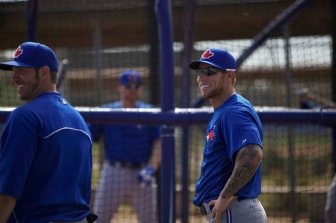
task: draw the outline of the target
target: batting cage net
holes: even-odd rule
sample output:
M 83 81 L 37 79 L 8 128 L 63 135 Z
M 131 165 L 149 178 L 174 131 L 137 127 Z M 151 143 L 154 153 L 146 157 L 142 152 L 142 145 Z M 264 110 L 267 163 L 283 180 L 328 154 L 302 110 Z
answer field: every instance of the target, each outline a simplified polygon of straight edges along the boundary
M 261 202 L 265 208 L 270 222 L 324 222 L 324 212 L 326 197 L 334 171 L 334 124 L 326 125 L 314 120 L 298 123 L 285 121 L 288 109 L 306 109 L 311 112 L 321 112 L 334 107 L 334 92 L 332 68 L 333 38 L 331 28 L 331 1 L 294 1 L 290 0 L 226 1 L 207 0 L 201 1 L 171 1 L 174 62 L 174 78 L 173 101 L 176 108 L 210 107 L 200 96 L 194 73 L 190 72 L 186 65 L 190 61 L 198 58 L 205 49 L 214 47 L 225 48 L 235 56 L 239 65 L 236 90 L 252 102 L 260 114 L 274 109 L 282 111 L 277 120 L 284 118 L 283 122 L 264 121 L 264 152 Z M 19 1 L 1 0 L 0 5 L 1 34 L 0 39 L 0 61 L 10 60 L 17 46 L 28 39 L 46 44 L 55 50 L 59 60 L 58 89 L 71 104 L 77 107 L 95 108 L 120 99 L 117 90 L 119 74 L 128 69 L 139 71 L 143 78 L 141 99 L 157 108 L 162 106 L 162 86 L 164 85 L 160 57 L 166 52 L 160 52 L 159 22 L 155 13 L 156 0 L 94 0 L 43 0 Z M 92 183 L 92 208 L 99 202 L 96 196 L 101 181 L 123 181 L 116 187 L 101 196 L 106 202 L 97 209 L 104 209 L 111 217 L 111 222 L 161 222 L 164 211 L 161 207 L 162 190 L 160 169 L 156 171 L 156 182 L 148 193 L 148 188 L 138 189 L 136 177 L 140 169 L 131 164 L 119 166 L 119 171 L 108 176 L 101 176 L 102 169 L 109 165 L 104 159 L 104 141 L 102 137 L 93 144 L 94 168 Z M 199 176 L 207 121 L 191 123 L 187 125 L 174 124 L 175 160 L 176 198 L 174 208 L 177 222 L 207 222 L 192 204 L 195 183 Z M 11 72 L 0 71 L 0 102 L 3 127 L 9 107 L 16 107 L 23 103 L 17 99 L 16 87 L 11 83 Z M 104 124 L 105 117 L 98 114 L 90 124 Z M 136 124 L 132 133 L 136 138 L 136 131 L 146 126 L 145 122 Z

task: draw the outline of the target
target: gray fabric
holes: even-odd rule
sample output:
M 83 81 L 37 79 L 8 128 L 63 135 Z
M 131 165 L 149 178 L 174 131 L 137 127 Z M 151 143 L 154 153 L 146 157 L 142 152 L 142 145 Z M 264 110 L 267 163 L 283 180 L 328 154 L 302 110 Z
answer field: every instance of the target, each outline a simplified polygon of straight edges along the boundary
M 267 218 L 266 213 L 262 205 L 258 199 L 248 199 L 240 201 L 239 202 L 237 199 L 232 201 L 228 208 L 224 213 L 221 220 L 221 223 L 265 223 L 267 222 Z M 210 208 L 205 207 L 208 205 L 203 205 L 206 209 L 208 211 L 206 217 L 209 223 L 214 223 L 214 219 L 212 218 Z
M 133 208 L 137 216 L 139 223 L 157 223 L 157 205 L 156 194 L 157 186 L 155 181 L 152 185 L 144 185 L 140 184 L 137 177 L 141 168 L 136 169 L 111 166 L 107 161 L 103 165 L 99 184 L 95 198 L 94 205 L 94 213 L 98 215 L 97 223 L 110 223 L 117 211 L 119 206 L 127 201 Z M 112 222 L 118 222 L 115 218 Z

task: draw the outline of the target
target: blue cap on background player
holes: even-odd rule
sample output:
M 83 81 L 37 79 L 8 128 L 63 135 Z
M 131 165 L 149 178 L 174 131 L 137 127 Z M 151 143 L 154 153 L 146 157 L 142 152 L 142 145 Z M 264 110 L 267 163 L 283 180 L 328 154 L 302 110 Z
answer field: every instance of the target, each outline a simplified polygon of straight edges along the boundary
M 54 52 L 47 46 L 39 43 L 33 42 L 25 42 L 18 47 L 15 52 L 12 61 L 0 63 L 0 69 L 7 70 L 12 70 L 13 67 L 32 68 L 38 68 L 44 66 L 48 66 L 51 71 L 57 73 L 58 69 L 58 63 L 57 58 Z
M 119 79 L 119 83 L 122 85 L 128 85 L 132 83 L 134 83 L 138 85 L 140 85 L 142 82 L 141 74 L 137 71 L 133 70 L 125 70 L 125 71 L 121 73 Z
M 192 62 L 189 64 L 189 68 L 194 69 L 198 69 L 200 64 L 201 63 L 205 63 L 222 70 L 229 71 L 235 71 L 236 69 L 236 62 L 234 58 L 230 53 L 225 50 L 221 49 L 210 48 L 203 52 L 200 59 Z

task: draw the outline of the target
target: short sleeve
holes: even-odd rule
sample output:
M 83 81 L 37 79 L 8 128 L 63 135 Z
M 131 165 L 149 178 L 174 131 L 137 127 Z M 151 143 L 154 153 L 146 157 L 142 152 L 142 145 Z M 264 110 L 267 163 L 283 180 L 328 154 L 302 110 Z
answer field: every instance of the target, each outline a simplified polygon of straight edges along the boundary
M 224 129 L 224 133 L 227 145 L 229 157 L 233 161 L 236 153 L 242 148 L 250 144 L 254 144 L 258 145 L 262 148 L 262 142 L 261 133 L 259 129 L 256 121 L 253 115 L 244 109 L 230 110 L 226 116 L 225 120 L 223 120 Z

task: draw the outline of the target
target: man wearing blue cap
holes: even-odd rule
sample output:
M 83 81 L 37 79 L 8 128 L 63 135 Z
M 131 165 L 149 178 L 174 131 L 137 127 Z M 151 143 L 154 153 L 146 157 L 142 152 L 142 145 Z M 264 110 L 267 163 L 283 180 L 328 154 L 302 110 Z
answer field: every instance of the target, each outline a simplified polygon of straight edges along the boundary
M 114 216 L 122 202 L 129 201 L 136 213 L 139 223 L 157 223 L 157 215 L 156 184 L 154 175 L 160 163 L 160 156 L 161 146 L 159 137 L 160 131 L 158 127 L 153 126 L 131 125 L 91 125 L 90 128 L 94 141 L 99 140 L 103 136 L 105 151 L 105 162 L 103 163 L 100 180 L 95 198 L 94 207 L 94 211 L 99 217 L 97 223 L 109 223 Z M 126 70 L 119 76 L 119 85 L 117 89 L 120 97 L 119 101 L 104 105 L 101 107 L 110 108 L 150 108 L 152 106 L 139 100 L 142 82 L 141 74 L 137 71 L 133 70 Z
M 57 59 L 54 53 L 48 46 L 33 42 L 26 42 L 17 47 L 12 61 L 0 63 L 0 69 L 13 71 L 12 80 L 17 87 L 19 98 L 27 103 L 15 109 L 8 118 L 0 143 L 0 223 L 16 223 L 20 222 L 33 223 L 71 222 L 75 223 L 93 222 L 93 217 L 90 213 L 89 206 L 91 191 L 92 154 L 92 142 L 89 130 L 80 114 L 56 91 L 56 83 L 58 67 Z
M 196 185 L 196 192 L 193 202 L 196 206 L 200 207 L 201 213 L 206 216 L 208 221 L 212 223 L 263 223 L 267 222 L 266 212 L 257 197 L 261 192 L 261 162 L 263 157 L 262 144 L 262 125 L 256 112 L 251 103 L 235 91 L 236 73 L 236 62 L 233 56 L 227 50 L 210 48 L 206 50 L 201 56 L 200 60 L 194 61 L 189 64 L 190 68 L 196 71 L 197 77 L 197 82 L 203 97 L 208 100 L 214 109 L 214 113 L 208 125 L 205 139 L 203 157 L 201 168 L 201 174 Z

